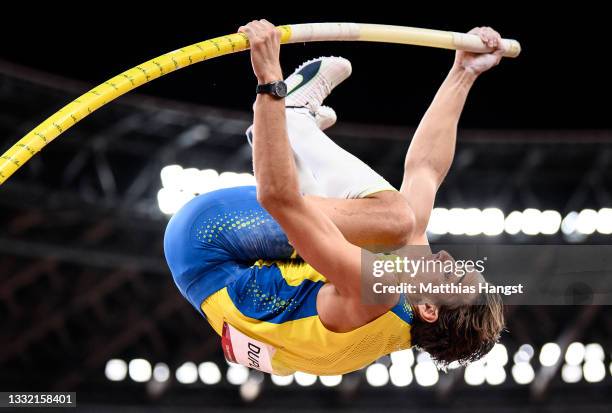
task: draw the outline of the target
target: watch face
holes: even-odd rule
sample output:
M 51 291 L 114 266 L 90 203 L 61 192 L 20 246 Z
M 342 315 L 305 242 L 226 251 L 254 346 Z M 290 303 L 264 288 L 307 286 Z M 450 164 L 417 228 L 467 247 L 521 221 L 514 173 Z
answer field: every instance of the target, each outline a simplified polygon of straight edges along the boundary
M 275 93 L 277 96 L 282 98 L 287 96 L 287 86 L 285 82 L 281 81 L 280 81 L 275 84 Z

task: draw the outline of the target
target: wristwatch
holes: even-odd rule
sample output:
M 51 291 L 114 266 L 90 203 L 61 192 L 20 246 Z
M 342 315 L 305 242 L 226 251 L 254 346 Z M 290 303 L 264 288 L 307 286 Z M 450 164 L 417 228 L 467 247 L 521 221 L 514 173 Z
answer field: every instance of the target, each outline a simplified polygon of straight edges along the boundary
M 287 86 L 284 81 L 280 80 L 280 81 L 271 82 L 271 83 L 257 85 L 256 91 L 258 94 L 263 93 L 270 94 L 276 98 L 281 99 L 287 96 Z

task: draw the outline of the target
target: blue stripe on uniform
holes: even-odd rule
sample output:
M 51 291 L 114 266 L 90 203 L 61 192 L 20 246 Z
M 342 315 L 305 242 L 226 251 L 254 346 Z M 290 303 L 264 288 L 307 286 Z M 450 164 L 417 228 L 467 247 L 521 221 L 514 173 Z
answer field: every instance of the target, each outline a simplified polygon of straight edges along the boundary
M 227 291 L 234 304 L 243 315 L 262 321 L 278 324 L 317 315 L 316 300 L 319 289 L 326 283 L 322 281 L 313 281 L 305 279 L 297 286 L 288 285 L 282 275 L 280 270 L 276 265 L 259 267 L 254 266 L 249 276 L 243 276 L 227 287 Z
M 414 316 L 413 311 L 406 298 L 404 294 L 401 294 L 398 304 L 390 310 L 394 313 L 407 324 L 412 325 L 413 320 Z

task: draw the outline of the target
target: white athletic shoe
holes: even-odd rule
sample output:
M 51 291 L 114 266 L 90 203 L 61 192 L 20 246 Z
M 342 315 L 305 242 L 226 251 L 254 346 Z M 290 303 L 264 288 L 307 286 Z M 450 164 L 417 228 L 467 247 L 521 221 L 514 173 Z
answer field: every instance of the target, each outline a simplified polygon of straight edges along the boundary
M 341 57 L 322 57 L 305 62 L 297 68 L 294 73 L 285 80 L 288 92 L 285 102 L 287 107 L 306 107 L 312 112 L 316 114 L 321 106 L 325 98 L 330 94 L 333 89 L 350 76 L 352 69 L 350 61 Z
M 338 119 L 334 110 L 330 107 L 322 105 L 323 101 L 331 92 L 337 86 L 349 77 L 352 71 L 351 61 L 341 57 L 321 57 L 306 62 L 299 66 L 285 81 L 287 85 L 288 94 L 284 101 L 287 108 L 307 108 L 314 117 L 319 129 L 324 130 L 334 125 Z M 248 142 L 252 147 L 252 126 L 247 129 L 246 134 Z
M 337 120 L 337 115 L 333 108 L 328 106 L 322 105 L 315 114 L 315 121 L 318 127 L 323 131 L 329 128 L 335 124 Z

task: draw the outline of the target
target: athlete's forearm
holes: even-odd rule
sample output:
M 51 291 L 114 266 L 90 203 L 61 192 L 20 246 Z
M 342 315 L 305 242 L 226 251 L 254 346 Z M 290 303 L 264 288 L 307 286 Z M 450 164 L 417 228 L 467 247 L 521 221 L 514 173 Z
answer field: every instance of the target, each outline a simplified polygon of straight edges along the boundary
M 254 169 L 257 185 L 258 198 L 264 203 L 287 203 L 300 196 L 296 169 L 287 135 L 284 99 L 279 99 L 266 94 L 259 94 L 255 103 L 254 123 L 253 155 Z
M 405 162 L 406 174 L 409 175 L 411 170 L 419 168 L 427 168 L 432 172 L 439 186 L 450 168 L 454 156 L 458 122 L 469 92 L 477 76 L 471 71 L 453 65 L 453 67 L 439 89 L 429 108 L 422 119 L 416 131 L 408 151 Z
M 254 128 L 253 153 L 254 171 L 257 183 L 257 197 L 268 210 L 271 206 L 286 203 L 290 200 L 301 200 L 298 188 L 297 174 L 287 136 L 285 106 L 285 100 L 266 94 L 259 94 L 254 109 Z M 253 21 L 239 28 L 239 32 L 245 34 L 248 38 L 251 51 L 251 61 L 254 73 L 259 84 L 266 84 L 282 80 L 282 72 L 280 62 L 280 33 L 273 24 L 263 19 Z

